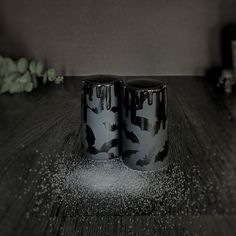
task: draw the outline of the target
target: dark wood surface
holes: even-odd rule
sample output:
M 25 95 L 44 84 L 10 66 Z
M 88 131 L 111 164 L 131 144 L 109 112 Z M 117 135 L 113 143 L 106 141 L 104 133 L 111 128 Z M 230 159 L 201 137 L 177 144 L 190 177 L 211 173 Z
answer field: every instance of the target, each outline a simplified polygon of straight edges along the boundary
M 0 95 L 0 235 L 236 235 L 236 114 L 236 95 L 227 96 L 217 89 L 204 78 L 198 77 L 161 77 L 167 83 L 169 108 L 168 115 L 169 119 L 170 155 L 171 160 L 179 165 L 185 179 L 185 187 L 182 191 L 189 192 L 188 196 L 173 207 L 164 202 L 154 202 L 151 210 L 145 211 L 141 208 L 137 211 L 114 212 L 111 208 L 102 212 L 92 207 L 91 212 L 82 210 L 88 206 L 78 204 L 72 214 L 66 210 L 64 203 L 56 205 L 50 198 L 51 194 L 43 196 L 43 202 L 36 210 L 35 205 L 35 195 L 43 177 L 40 173 L 42 153 L 50 157 L 50 161 L 45 163 L 49 168 L 51 163 L 59 157 L 54 153 L 70 153 L 72 158 L 76 158 L 80 151 L 80 99 L 81 77 L 76 78 L 66 78 L 65 83 L 59 86 L 50 85 L 39 89 L 29 94 L 7 95 Z M 158 207 L 163 207 L 159 212 Z M 31 171 L 37 168 L 37 172 Z

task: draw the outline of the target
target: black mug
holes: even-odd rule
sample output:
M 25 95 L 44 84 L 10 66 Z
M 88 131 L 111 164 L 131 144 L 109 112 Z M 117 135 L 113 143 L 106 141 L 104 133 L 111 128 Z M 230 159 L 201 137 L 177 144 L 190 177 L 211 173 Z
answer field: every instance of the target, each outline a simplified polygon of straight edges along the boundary
M 129 167 L 136 170 L 159 170 L 167 166 L 169 162 L 168 153 L 168 131 L 167 108 L 167 89 L 165 83 L 162 82 L 155 79 L 148 79 L 135 79 L 127 81 L 123 88 L 122 105 L 123 103 L 123 121 L 122 125 L 123 129 L 122 134 L 122 154 L 123 162 Z
M 86 158 L 97 160 L 103 160 L 117 158 L 121 155 L 121 132 L 120 134 L 121 104 L 120 100 L 121 98 L 122 80 L 120 77 L 107 75 L 94 75 L 96 76 L 91 76 L 82 81 L 82 100 L 82 141 L 83 153 Z

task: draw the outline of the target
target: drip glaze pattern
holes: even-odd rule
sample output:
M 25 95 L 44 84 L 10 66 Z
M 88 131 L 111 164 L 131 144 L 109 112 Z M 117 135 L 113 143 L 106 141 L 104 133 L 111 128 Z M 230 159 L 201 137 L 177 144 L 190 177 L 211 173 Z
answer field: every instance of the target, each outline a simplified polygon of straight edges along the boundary
M 124 163 L 130 168 L 138 170 L 157 170 L 165 167 L 168 163 L 168 131 L 167 108 L 167 92 L 166 85 L 160 81 L 149 79 L 142 80 L 140 79 L 133 79 L 132 81 L 128 81 L 123 88 L 123 106 L 122 139 L 126 140 L 122 145 L 122 155 Z
M 121 142 L 121 137 L 119 125 L 120 123 L 121 107 L 120 103 L 121 91 L 121 86 L 122 84 L 120 79 L 116 77 L 110 76 L 92 76 L 82 82 L 82 142 L 83 152 L 86 158 L 97 160 L 100 160 L 116 158 L 120 156 Z

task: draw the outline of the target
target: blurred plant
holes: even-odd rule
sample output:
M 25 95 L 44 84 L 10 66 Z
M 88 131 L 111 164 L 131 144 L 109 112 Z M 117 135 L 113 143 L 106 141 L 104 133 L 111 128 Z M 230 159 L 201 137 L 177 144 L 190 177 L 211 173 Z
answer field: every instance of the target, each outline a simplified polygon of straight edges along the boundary
M 53 82 L 56 84 L 62 83 L 64 79 L 63 76 L 57 76 L 55 69 L 51 68 L 46 70 L 41 62 L 37 62 L 33 60 L 29 62 L 26 58 L 21 58 L 17 61 L 12 61 L 14 60 L 8 57 L 4 57 L 0 55 L 0 94 L 8 92 L 11 93 L 27 92 L 31 92 L 35 88 L 37 88 L 38 84 L 38 80 L 41 79 L 44 84 L 48 82 Z

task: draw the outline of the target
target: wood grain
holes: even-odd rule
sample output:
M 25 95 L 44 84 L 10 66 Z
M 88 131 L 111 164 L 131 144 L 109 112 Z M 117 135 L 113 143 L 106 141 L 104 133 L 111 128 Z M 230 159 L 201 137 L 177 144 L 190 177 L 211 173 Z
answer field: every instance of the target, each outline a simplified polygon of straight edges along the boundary
M 46 160 L 39 154 L 42 152 L 47 154 L 46 166 L 51 167 L 51 163 L 57 160 L 55 153 L 72 154 L 72 158 L 76 158 L 80 151 L 80 99 L 81 77 L 68 77 L 63 85 L 42 87 L 30 94 L 10 95 L 6 94 L 0 96 L 0 195 L 0 235 L 236 235 L 236 181 L 236 99 L 235 95 L 226 96 L 203 78 L 199 77 L 153 77 L 166 81 L 168 90 L 168 108 L 170 145 L 170 157 L 172 161 L 178 164 L 186 177 L 186 191 L 190 191 L 188 197 L 175 206 L 170 206 L 167 202 L 161 203 L 153 202 L 150 196 L 150 210 L 137 212 L 133 215 L 133 211 L 120 213 L 115 208 L 102 213 L 91 204 L 90 214 L 83 214 L 86 205 L 76 204 L 73 213 L 67 211 L 66 205 L 54 204 L 49 197 L 44 199 L 44 206 L 40 206 L 34 213 L 28 214 L 35 206 L 35 193 L 37 193 L 37 187 L 44 178 L 38 173 L 42 167 L 39 163 Z M 165 214 L 160 214 L 160 207 L 165 208 Z

